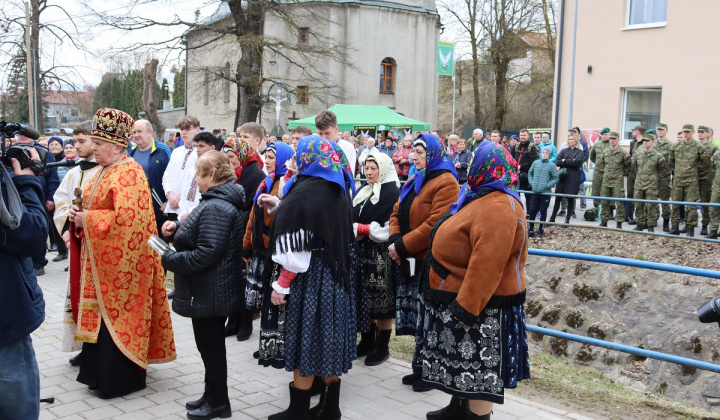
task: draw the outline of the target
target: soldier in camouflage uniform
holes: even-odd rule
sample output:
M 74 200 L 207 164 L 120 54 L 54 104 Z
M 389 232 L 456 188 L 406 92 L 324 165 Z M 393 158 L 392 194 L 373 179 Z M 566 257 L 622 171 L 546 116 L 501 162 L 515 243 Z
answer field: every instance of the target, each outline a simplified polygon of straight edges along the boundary
M 592 195 L 599 196 L 602 194 L 602 182 L 604 171 L 603 163 L 600 162 L 599 157 L 604 151 L 610 147 L 609 138 L 610 129 L 606 127 L 601 130 L 601 140 L 595 142 L 589 154 L 589 158 L 595 165 L 592 183 Z M 602 202 L 598 199 L 594 204 L 597 209 Z
M 646 130 L 642 125 L 638 125 L 633 128 L 632 133 L 633 138 L 630 143 L 629 152 L 630 156 L 632 157 L 634 153 L 642 148 L 642 140 Z M 627 198 L 634 198 L 634 186 L 636 175 L 632 166 L 628 169 L 627 176 Z M 633 216 L 634 210 L 634 204 L 631 202 L 624 202 L 626 218 L 626 220 L 631 225 L 636 223 Z
M 656 127 L 658 136 L 653 148 L 665 157 L 666 161 L 668 160 L 674 143 L 669 139 L 667 137 L 667 125 L 663 123 L 659 123 Z M 658 180 L 658 196 L 660 200 L 669 201 L 670 199 L 671 187 L 671 171 L 669 165 L 666 164 L 663 170 L 659 175 Z M 668 204 L 662 204 L 661 206 L 663 222 L 663 232 L 669 232 L 669 228 L 671 215 L 671 206 Z
M 707 158 L 707 149 L 693 138 L 694 128 L 693 124 L 684 124 L 683 129 L 685 140 L 674 145 L 668 160 L 669 165 L 674 174 L 671 195 L 673 201 L 695 202 L 699 199 L 698 176 L 698 168 L 703 160 Z M 688 205 L 685 212 L 686 218 L 687 236 L 694 237 L 694 229 L 698 223 L 697 207 Z M 679 235 L 680 210 L 675 204 L 672 208 L 671 225 L 671 234 Z
M 658 178 L 660 173 L 665 169 L 666 163 L 665 159 L 660 153 L 653 149 L 654 137 L 648 130 L 643 137 L 643 149 L 636 150 L 632 157 L 632 161 L 631 165 L 635 170 L 636 176 L 634 188 L 634 199 L 657 200 L 658 196 Z M 658 204 L 654 203 L 643 203 L 635 202 L 635 217 L 637 224 L 634 230 L 641 231 L 647 227 L 648 232 L 653 232 L 659 218 L 658 209 Z
M 610 147 L 603 152 L 598 158 L 598 162 L 602 162 L 604 169 L 602 184 L 602 192 L 601 196 L 606 197 L 625 198 L 624 183 L 624 177 L 627 173 L 630 166 L 630 160 L 631 156 L 619 147 L 619 136 L 617 132 L 610 132 L 609 136 Z M 617 211 L 616 216 L 617 229 L 622 229 L 622 223 L 625 218 L 625 213 L 623 203 L 618 201 L 616 204 Z M 606 227 L 609 219 L 611 210 L 609 205 L 602 205 L 601 222 L 600 226 Z
M 707 154 L 700 163 L 698 170 L 698 178 L 700 203 L 708 203 L 710 202 L 714 171 L 711 159 L 718 147 L 708 139 L 708 129 L 704 126 L 698 126 L 698 141 L 707 149 Z M 707 206 L 702 206 L 702 224 L 701 235 L 707 235 L 707 229 L 710 222 L 710 208 Z
M 720 203 L 720 150 L 716 150 L 711 159 L 714 170 L 714 175 L 710 203 Z M 710 219 L 709 232 L 707 238 L 710 239 L 718 239 L 718 230 L 720 227 L 720 207 L 710 207 Z

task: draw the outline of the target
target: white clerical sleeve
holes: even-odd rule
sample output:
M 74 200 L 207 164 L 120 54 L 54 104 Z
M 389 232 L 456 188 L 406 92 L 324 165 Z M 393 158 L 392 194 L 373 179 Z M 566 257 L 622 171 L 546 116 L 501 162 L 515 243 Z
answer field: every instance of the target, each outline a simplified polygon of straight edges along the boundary
M 54 224 L 59 233 L 62 234 L 62 230 L 69 215 L 69 211 L 74 197 L 74 186 L 77 185 L 77 176 L 80 170 L 79 166 L 70 170 L 62 180 L 55 192 L 53 199 L 55 205 L 55 209 L 53 217 Z

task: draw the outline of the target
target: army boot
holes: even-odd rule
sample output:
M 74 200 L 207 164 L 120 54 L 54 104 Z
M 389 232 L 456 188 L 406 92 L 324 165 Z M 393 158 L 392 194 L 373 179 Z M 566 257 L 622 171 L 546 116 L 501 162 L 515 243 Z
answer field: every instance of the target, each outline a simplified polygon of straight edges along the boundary
M 707 224 L 703 224 L 700 233 L 700 235 L 707 235 L 708 233 L 708 226 Z
M 668 232 L 670 231 L 669 224 L 670 224 L 670 220 L 668 219 L 663 219 L 663 232 Z
M 637 231 L 643 231 L 641 230 L 645 229 L 645 225 L 641 223 L 637 223 L 636 227 L 632 230 Z
M 599 227 L 607 227 L 607 222 L 603 221 L 599 224 Z
M 711 230 L 707 236 L 708 239 L 717 239 L 718 237 L 717 232 L 716 230 Z
M 616 221 L 616 228 L 618 229 L 622 229 L 622 222 L 618 221 L 617 223 Z
M 647 227 L 647 231 L 653 233 L 654 231 L 654 227 Z
M 686 226 L 687 228 L 687 232 L 686 236 L 689 237 L 694 237 L 694 226 Z
M 669 232 L 670 234 L 675 235 L 679 235 L 680 233 L 680 231 L 678 225 L 673 225 L 671 230 Z

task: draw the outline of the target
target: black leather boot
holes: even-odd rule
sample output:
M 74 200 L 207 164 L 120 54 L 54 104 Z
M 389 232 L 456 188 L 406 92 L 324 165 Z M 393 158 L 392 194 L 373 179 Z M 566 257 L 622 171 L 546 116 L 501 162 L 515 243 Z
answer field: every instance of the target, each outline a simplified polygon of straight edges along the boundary
M 357 346 L 357 357 L 367 356 L 373 352 L 376 346 L 377 340 L 377 336 L 378 332 L 376 324 L 372 323 L 369 331 L 361 333 L 361 339 Z
M 618 221 L 617 223 L 616 221 L 616 228 L 618 229 L 622 229 L 622 222 Z
M 405 385 L 413 385 L 417 380 L 421 379 L 421 375 L 422 374 L 413 372 L 412 374 L 406 375 L 402 378 L 402 383 Z
M 253 328 L 253 312 L 243 308 L 240 310 L 239 319 L 239 327 L 237 333 L 237 341 L 245 341 L 249 339 L 252 334 Z
M 607 227 L 607 223 L 608 222 L 604 221 L 600 223 L 599 226 L 600 227 Z
M 294 382 L 289 383 L 290 397 L 290 403 L 288 409 L 282 412 L 269 416 L 267 420 L 312 420 L 312 416 L 310 412 L 310 408 L 311 390 L 301 390 L 294 387 Z
M 709 239 L 716 239 L 718 238 L 717 231 L 715 230 L 711 231 L 710 231 L 707 237 Z
M 228 336 L 236 335 L 240 327 L 240 313 L 228 316 L 228 322 L 225 328 L 225 337 L 230 337 Z
M 694 226 L 687 226 L 687 231 L 686 236 L 689 237 L 694 237 Z
M 383 330 L 379 331 L 377 340 L 375 348 L 373 352 L 366 357 L 365 362 L 365 366 L 375 366 L 381 364 L 389 358 L 389 343 L 391 335 L 391 330 Z
M 310 410 L 311 414 L 314 419 L 333 420 L 339 420 L 341 417 L 341 413 L 339 407 L 339 400 L 341 380 L 338 377 L 338 380 L 329 384 L 325 384 L 325 387 L 323 391 L 320 395 L 320 400 L 318 404 Z
M 491 413 L 493 412 L 483 415 L 478 415 L 471 412 L 470 413 L 468 419 L 471 420 L 490 420 L 491 418 Z
M 686 223 L 679 231 L 679 233 L 687 233 L 688 229 L 688 227 Z
M 649 232 L 654 233 L 654 227 L 648 227 L 647 230 Z
M 468 420 L 470 413 L 468 400 L 454 396 L 453 396 L 448 406 L 432 412 L 428 412 L 426 416 L 427 420 Z
M 228 403 L 219 407 L 211 407 L 206 403 L 199 408 L 192 410 L 188 411 L 187 416 L 189 419 L 198 420 L 207 420 L 217 418 L 230 418 L 232 415 L 230 404 Z
M 700 235 L 707 235 L 708 233 L 708 226 L 707 224 L 703 224 L 700 233 Z
M 663 219 L 663 232 L 669 232 L 670 230 L 670 220 L 668 219 Z
M 643 231 L 641 230 L 645 229 L 645 225 L 640 223 L 637 223 L 636 227 L 632 230 L 637 231 Z
M 321 377 L 315 376 L 310 391 L 311 389 L 311 396 L 316 396 L 321 394 L 325 387 L 325 385 Z
M 669 233 L 674 235 L 678 235 L 680 234 L 679 227 L 677 225 L 673 225 Z

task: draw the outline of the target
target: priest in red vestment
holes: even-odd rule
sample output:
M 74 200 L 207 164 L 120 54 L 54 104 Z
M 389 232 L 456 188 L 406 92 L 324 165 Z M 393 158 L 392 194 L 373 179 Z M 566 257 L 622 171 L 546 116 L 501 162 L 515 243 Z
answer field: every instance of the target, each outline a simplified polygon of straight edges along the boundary
M 144 388 L 148 363 L 162 363 L 175 360 L 176 354 L 163 270 L 160 259 L 146 243 L 157 231 L 149 184 L 141 166 L 125 154 L 131 136 L 134 122 L 130 116 L 119 110 L 104 108 L 95 113 L 91 134 L 95 159 L 101 168 L 83 189 L 83 206 L 72 206 L 70 215 L 75 227 L 74 234 L 81 239 L 81 271 L 76 340 L 83 342 L 83 355 L 77 380 L 95 390 L 100 398 L 116 398 Z

